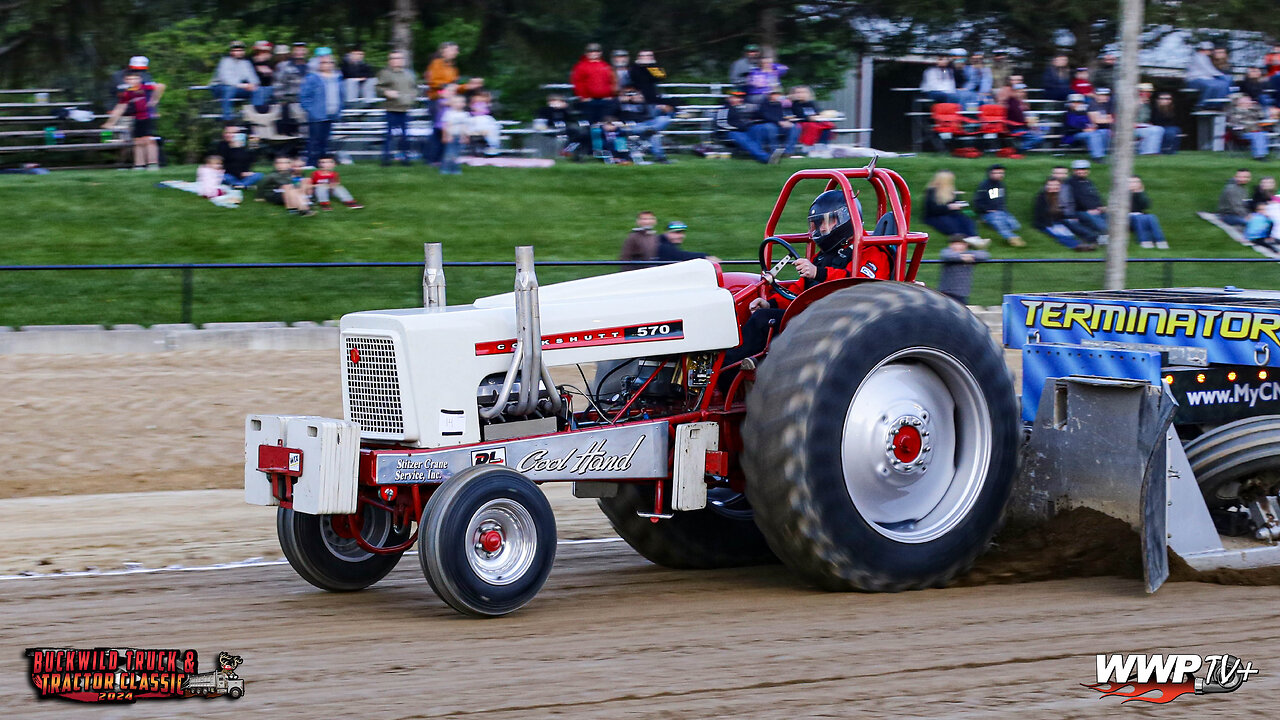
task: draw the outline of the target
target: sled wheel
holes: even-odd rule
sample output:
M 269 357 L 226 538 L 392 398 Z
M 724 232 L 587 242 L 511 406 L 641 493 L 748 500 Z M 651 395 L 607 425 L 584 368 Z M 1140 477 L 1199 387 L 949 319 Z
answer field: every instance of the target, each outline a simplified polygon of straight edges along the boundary
M 616 497 L 599 499 L 598 504 L 617 533 L 638 553 L 655 564 L 676 569 L 708 569 L 763 564 L 777 561 L 753 519 L 754 513 L 745 495 L 722 488 L 709 488 L 707 508 L 700 510 L 676 512 L 673 517 L 654 523 L 650 519 L 637 516 L 637 511 L 652 512 L 654 499 L 653 485 L 620 483 Z
M 1186 455 L 1209 509 L 1223 509 L 1245 502 L 1245 497 L 1275 494 L 1280 487 L 1280 416 L 1271 415 L 1242 419 L 1216 427 L 1188 442 L 1185 447 Z
M 401 544 L 409 539 L 409 528 L 395 529 L 390 513 L 370 505 L 363 505 L 359 523 L 346 522 L 351 516 L 315 515 L 297 512 L 288 508 L 279 508 L 277 515 L 277 532 L 284 555 L 294 569 L 301 577 L 317 587 L 331 591 L 352 591 L 366 588 L 384 577 L 395 567 L 402 553 L 374 554 L 362 549 L 353 537 L 349 537 L 349 527 L 357 525 L 364 540 L 377 548 Z M 335 519 L 341 528 L 335 526 Z
M 449 605 L 463 614 L 484 617 L 502 616 L 525 606 L 540 591 L 553 565 L 556 549 L 556 526 L 551 506 L 540 489 L 523 475 L 501 466 L 474 466 L 455 475 L 436 489 L 425 507 L 420 525 L 419 554 L 423 572 L 434 591 Z
M 1019 418 L 1012 384 L 999 347 L 990 338 L 986 326 L 961 305 L 923 287 L 885 281 L 835 291 L 800 313 L 774 342 L 747 399 L 747 415 L 742 428 L 748 497 L 756 511 L 755 519 L 776 555 L 807 580 L 830 590 L 893 591 L 941 586 L 970 566 L 997 530 L 1016 469 Z
M 232 687 L 228 692 L 229 697 L 233 700 L 239 699 L 243 694 L 243 690 L 238 687 Z

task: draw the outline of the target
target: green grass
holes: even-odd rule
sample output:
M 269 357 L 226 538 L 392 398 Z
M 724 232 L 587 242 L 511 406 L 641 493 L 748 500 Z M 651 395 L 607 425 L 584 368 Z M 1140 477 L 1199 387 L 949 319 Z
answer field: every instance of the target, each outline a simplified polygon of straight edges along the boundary
M 359 261 L 421 261 L 423 241 L 443 241 L 447 261 L 510 260 L 515 244 L 534 244 L 539 260 L 614 259 L 638 209 L 653 209 L 663 222 L 677 218 L 690 224 L 687 246 L 728 259 L 753 258 L 770 210 L 784 179 L 802 166 L 799 160 L 771 168 L 743 161 L 683 160 L 674 166 L 614 167 L 562 163 L 551 169 L 466 168 L 460 177 L 446 178 L 423 166 L 386 168 L 364 165 L 342 168 L 344 182 L 368 208 L 354 213 L 343 208 L 311 218 L 288 217 L 277 207 L 251 202 L 236 210 L 222 210 L 190 194 L 153 187 L 157 179 L 193 179 L 194 167 L 170 168 L 158 174 L 111 171 L 64 172 L 45 176 L 0 176 L 5 215 L 0 236 L 0 265 L 204 262 Z M 419 305 L 421 273 L 417 268 L 383 269 L 198 270 L 193 277 L 195 322 L 246 320 L 325 320 L 354 310 Z M 179 271 L 25 271 L 0 273 L 0 325 L 64 323 L 147 324 L 179 321 L 181 280 Z M 1138 166 L 1173 249 L 1163 252 L 1131 248 L 1131 257 L 1259 257 L 1195 216 L 1197 210 L 1212 210 L 1223 183 L 1245 159 L 1219 154 L 1188 153 L 1172 157 L 1139 158 Z M 1000 265 L 978 268 L 972 303 L 997 304 L 1001 290 L 1032 291 L 1096 288 L 1101 285 L 1102 265 L 1017 265 L 1008 278 Z M 1174 284 L 1280 288 L 1276 264 L 1249 265 L 1188 265 L 1172 268 Z M 944 166 L 956 171 L 960 187 L 972 193 L 990 161 L 921 157 L 882 161 L 902 174 L 920 198 L 931 173 Z M 1029 227 L 1032 196 L 1056 159 L 1038 157 L 1009 163 L 1010 208 Z M 450 299 L 455 303 L 511 287 L 511 269 L 467 269 L 448 272 Z M 1030 246 L 1017 250 L 992 243 L 994 257 L 1080 258 L 1030 228 L 1023 233 Z M 1168 265 L 1129 265 L 1129 287 L 1166 285 Z M 820 188 L 802 185 L 788 217 L 799 230 L 809 195 Z M 538 271 L 543 283 L 609 269 L 545 269 Z M 1094 177 L 1105 193 L 1109 168 L 1097 165 Z M 936 265 L 920 272 L 926 283 L 936 281 Z M 935 258 L 942 244 L 934 242 L 925 257 Z M 1268 166 L 1250 163 L 1258 175 Z

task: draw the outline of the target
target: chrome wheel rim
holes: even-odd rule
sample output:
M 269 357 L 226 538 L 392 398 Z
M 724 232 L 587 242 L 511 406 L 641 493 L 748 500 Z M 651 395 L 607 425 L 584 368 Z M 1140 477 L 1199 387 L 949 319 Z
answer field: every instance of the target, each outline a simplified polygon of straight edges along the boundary
M 487 502 L 474 513 L 467 526 L 465 554 L 472 571 L 485 582 L 494 585 L 507 585 L 522 578 L 533 564 L 537 548 L 537 533 L 532 516 L 524 506 L 510 499 L 501 498 Z
M 339 535 L 332 525 L 332 516 L 322 517 L 320 525 L 323 543 L 332 555 L 348 562 L 359 562 L 370 558 L 374 555 L 361 547 L 355 538 L 346 538 Z M 390 514 L 365 504 L 362 513 L 361 537 L 370 545 L 377 547 L 384 547 L 392 532 L 392 523 Z
M 878 364 L 861 383 L 847 410 L 842 431 L 841 460 L 846 489 L 857 511 L 879 534 L 901 543 L 925 543 L 939 538 L 959 525 L 967 516 L 986 481 L 994 433 L 987 403 L 974 376 L 962 363 L 950 355 L 934 348 L 914 347 L 897 352 Z

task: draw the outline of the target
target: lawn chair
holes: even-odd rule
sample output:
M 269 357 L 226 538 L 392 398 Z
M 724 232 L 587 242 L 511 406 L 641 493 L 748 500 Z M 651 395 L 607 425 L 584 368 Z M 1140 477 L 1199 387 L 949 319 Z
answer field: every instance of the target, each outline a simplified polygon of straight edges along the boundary
M 996 104 L 983 104 L 979 108 L 977 135 L 981 139 L 984 151 L 994 152 L 999 157 L 1013 158 L 1017 155 L 1010 124 L 1007 117 L 1007 109 L 1004 105 Z
M 982 153 L 972 146 L 974 133 L 970 122 L 960 114 L 960 105 L 955 103 L 935 103 L 930 111 L 933 122 L 933 141 L 936 149 L 940 152 L 950 152 L 957 157 L 979 157 Z

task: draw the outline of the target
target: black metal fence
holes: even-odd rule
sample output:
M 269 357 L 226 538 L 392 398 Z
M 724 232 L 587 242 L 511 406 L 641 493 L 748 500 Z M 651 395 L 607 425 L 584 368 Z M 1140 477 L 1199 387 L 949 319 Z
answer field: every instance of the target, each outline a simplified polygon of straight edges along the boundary
M 421 262 L 370 262 L 203 263 L 47 265 L 0 265 L 0 283 L 11 291 L 0 294 L 0 325 L 63 323 L 145 324 L 178 321 L 186 323 L 234 320 L 321 320 L 359 309 L 413 306 L 420 302 Z M 1101 289 L 1105 258 L 997 259 L 975 265 L 971 304 L 994 305 L 1007 293 Z M 1129 258 L 1127 287 L 1222 286 L 1233 285 L 1258 289 L 1280 289 L 1280 263 L 1262 258 Z M 515 264 L 507 261 L 445 262 L 451 303 L 468 302 L 479 296 L 506 290 Z M 651 265 L 647 261 L 539 261 L 540 279 L 545 283 Z M 942 266 L 939 260 L 925 260 L 918 279 L 935 286 Z M 751 271 L 759 267 L 754 260 L 723 260 L 728 269 Z

